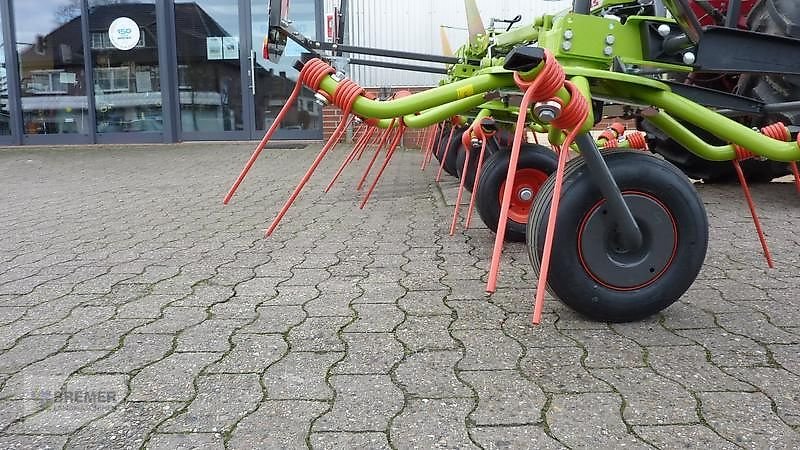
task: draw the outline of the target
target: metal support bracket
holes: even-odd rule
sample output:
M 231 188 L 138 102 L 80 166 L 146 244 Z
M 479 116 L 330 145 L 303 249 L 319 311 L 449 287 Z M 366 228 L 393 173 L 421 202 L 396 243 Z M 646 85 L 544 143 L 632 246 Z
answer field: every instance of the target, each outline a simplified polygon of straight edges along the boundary
M 609 212 L 616 222 L 619 235 L 620 242 L 626 249 L 631 250 L 640 248 L 643 242 L 642 233 L 620 191 L 592 136 L 588 133 L 583 133 L 576 138 L 576 143 L 581 152 L 592 179 L 606 200 Z

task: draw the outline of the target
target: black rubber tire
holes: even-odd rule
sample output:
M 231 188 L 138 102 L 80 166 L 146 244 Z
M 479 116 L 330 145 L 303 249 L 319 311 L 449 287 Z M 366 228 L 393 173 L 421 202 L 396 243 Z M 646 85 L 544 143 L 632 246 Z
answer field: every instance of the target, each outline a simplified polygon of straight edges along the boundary
M 496 233 L 501 210 L 500 198 L 501 188 L 505 183 L 510 161 L 510 149 L 501 149 L 485 160 L 482 170 L 476 195 L 475 204 L 479 215 L 484 224 L 492 231 Z M 526 143 L 521 146 L 517 169 L 535 169 L 548 175 L 556 171 L 558 161 L 557 157 L 551 149 L 540 145 Z M 508 219 L 504 239 L 510 242 L 524 242 L 526 233 L 526 223 Z
M 452 138 L 450 133 L 452 128 L 448 126 L 442 135 L 436 147 L 436 159 L 441 163 L 446 154 L 446 159 L 443 166 L 443 171 L 457 178 L 456 163 L 458 156 L 458 150 L 461 145 L 460 139 L 466 128 L 458 126 L 452 133 Z M 448 146 L 449 143 L 449 150 L 445 151 Z
M 617 150 L 605 154 L 606 163 L 630 205 L 636 196 L 646 204 L 657 205 L 634 213 L 643 231 L 646 252 L 662 246 L 658 255 L 663 263 L 656 274 L 642 282 L 631 277 L 655 273 L 650 260 L 644 265 L 645 257 L 633 263 L 612 263 L 612 258 L 625 253 L 614 253 L 609 246 L 614 244 L 611 239 L 582 241 L 583 232 L 612 236 L 591 224 L 604 223 L 602 217 L 593 222 L 602 204 L 602 196 L 592 181 L 583 159 L 579 157 L 569 162 L 565 174 L 548 278 L 548 288 L 553 295 L 578 312 L 598 321 L 623 322 L 638 320 L 661 311 L 679 299 L 694 282 L 704 262 L 708 241 L 708 221 L 703 203 L 691 182 L 673 165 L 645 153 Z M 528 253 L 535 272 L 540 273 L 540 256 L 543 250 L 547 224 L 556 176 L 551 176 L 538 192 L 528 223 Z M 596 271 L 604 271 L 623 278 L 630 277 L 636 285 L 617 287 L 600 279 L 588 269 L 581 253 L 587 249 L 597 254 L 610 256 L 602 260 L 605 267 L 594 266 Z M 659 215 L 670 218 L 657 223 L 672 232 L 671 240 L 662 234 L 654 236 L 646 220 Z M 590 248 L 595 241 L 603 247 Z
M 457 126 L 452 134 L 452 138 L 449 143 L 449 150 L 445 153 L 444 147 L 447 146 L 449 134 L 442 139 L 442 156 L 444 159 L 444 171 L 454 177 L 458 178 L 457 163 L 459 150 L 463 145 L 461 141 L 461 137 L 468 127 Z
M 665 159 L 683 171 L 689 178 L 702 181 L 706 183 L 722 183 L 737 182 L 738 178 L 732 164 L 726 161 L 712 161 L 706 160 L 696 155 L 672 139 L 648 121 L 644 120 L 639 123 L 639 129 L 646 132 L 648 145 L 652 152 L 660 155 Z M 765 183 L 789 173 L 788 164 L 769 160 L 750 159 L 741 162 L 742 170 L 750 183 Z M 684 124 L 701 138 L 716 145 L 725 144 L 709 133 L 688 124 Z
M 443 125 L 444 128 L 437 131 L 433 145 L 434 150 L 433 153 L 436 160 L 441 162 L 441 157 L 443 150 L 442 146 L 443 146 L 442 142 L 448 138 L 450 129 L 450 125 Z
M 460 179 L 464 178 L 464 187 L 467 191 L 471 192 L 474 184 L 475 176 L 477 169 L 478 160 L 480 155 L 480 147 L 474 150 L 470 156 L 470 160 L 466 171 L 464 171 L 464 163 L 466 159 L 466 151 L 463 145 L 459 149 L 456 163 L 457 177 Z M 498 144 L 494 138 L 492 138 L 487 140 L 484 157 L 484 162 L 493 154 L 499 150 Z

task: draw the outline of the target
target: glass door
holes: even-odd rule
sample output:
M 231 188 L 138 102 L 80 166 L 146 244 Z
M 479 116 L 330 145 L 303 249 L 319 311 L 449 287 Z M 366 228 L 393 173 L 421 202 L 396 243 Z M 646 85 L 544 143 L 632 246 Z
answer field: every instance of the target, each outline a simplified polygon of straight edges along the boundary
M 245 115 L 243 89 L 249 82 L 247 75 L 242 69 L 246 64 L 247 58 L 240 48 L 241 34 L 240 0 L 175 0 L 174 9 L 176 40 L 178 97 L 180 106 L 179 119 L 182 140 L 245 139 L 250 139 L 250 122 Z
M 4 33 L 4 17 L 5 13 L 0 8 L 0 145 L 4 145 L 13 143 L 13 131 L 11 107 L 9 100 L 9 91 L 7 66 L 5 53 L 6 53 Z
M 304 49 L 289 40 L 284 54 L 278 64 L 264 59 L 262 49 L 263 41 L 268 29 L 268 14 L 265 0 L 252 0 L 250 8 L 251 34 L 249 53 L 250 75 L 249 94 L 253 107 L 251 116 L 254 122 L 253 139 L 260 139 L 267 128 L 271 126 L 276 116 L 291 94 L 299 74 L 292 66 Z M 314 92 L 304 88 L 274 136 L 277 139 L 322 139 L 322 107 L 314 101 Z M 316 10 L 320 2 L 316 0 L 294 0 L 290 3 L 289 16 L 294 27 L 307 36 L 317 36 L 317 17 L 322 14 Z
M 159 58 L 159 32 L 156 0 L 132 0 L 121 2 L 102 0 L 89 0 L 89 39 L 92 57 L 93 84 L 96 113 L 94 126 L 99 142 L 130 141 L 149 141 L 159 142 L 163 139 L 164 117 Z

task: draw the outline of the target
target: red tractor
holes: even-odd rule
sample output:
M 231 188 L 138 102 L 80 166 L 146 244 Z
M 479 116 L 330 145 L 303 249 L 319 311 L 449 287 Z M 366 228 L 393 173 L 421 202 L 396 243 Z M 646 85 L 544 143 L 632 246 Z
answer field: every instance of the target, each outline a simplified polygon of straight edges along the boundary
M 800 98 L 800 76 L 765 74 L 744 74 L 694 73 L 688 76 L 676 75 L 671 79 L 696 86 L 737 94 L 771 104 L 780 103 L 787 105 L 784 109 L 774 111 L 766 115 L 740 117 L 740 121 L 750 126 L 757 127 L 780 121 L 788 125 L 800 125 L 800 109 L 796 103 Z M 736 27 L 773 35 L 800 38 L 800 0 L 688 0 L 701 26 L 714 26 Z M 696 156 L 676 143 L 650 124 L 645 121 L 639 124 L 641 129 L 647 132 L 649 145 L 652 150 L 682 169 L 689 177 L 709 182 L 722 182 L 736 180 L 735 173 L 730 164 L 708 161 Z M 755 182 L 766 182 L 789 173 L 788 164 L 765 160 L 752 159 L 743 162 L 742 166 L 749 180 Z M 782 57 L 776 53 L 775 58 Z

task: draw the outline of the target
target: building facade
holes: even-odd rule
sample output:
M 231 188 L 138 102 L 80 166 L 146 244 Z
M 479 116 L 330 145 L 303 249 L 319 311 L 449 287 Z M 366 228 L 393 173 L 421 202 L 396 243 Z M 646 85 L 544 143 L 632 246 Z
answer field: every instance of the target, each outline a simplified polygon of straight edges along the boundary
M 297 72 L 290 67 L 302 49 L 290 44 L 279 65 L 263 59 L 261 48 L 268 22 L 266 0 L 0 0 L 0 140 L 0 145 L 44 145 L 104 143 L 153 143 L 192 140 L 243 140 L 260 138 L 284 103 L 295 84 Z M 320 139 L 322 135 L 322 112 L 310 91 L 304 90 L 277 133 L 277 139 Z M 309 36 L 322 36 L 323 0 L 292 0 L 290 14 L 295 26 Z
M 166 143 L 193 140 L 259 140 L 289 96 L 298 74 L 291 66 L 303 50 L 290 42 L 279 64 L 265 60 L 260 49 L 267 30 L 267 0 L 0 0 L 0 145 L 44 145 L 110 143 Z M 329 41 L 339 34 L 347 44 L 441 55 L 440 26 L 455 49 L 467 39 L 464 0 L 390 2 L 382 0 L 290 0 L 289 16 L 294 26 L 306 35 Z M 323 139 L 323 128 L 334 126 L 335 116 L 315 103 L 312 91 L 304 90 L 284 120 L 275 139 Z M 391 87 L 408 87 L 415 91 L 438 84 L 440 75 L 358 66 L 344 66 L 349 76 L 366 88 L 380 93 Z M 486 25 L 491 18 L 507 19 L 522 14 L 522 24 L 541 14 L 568 8 L 571 0 L 475 0 Z M 365 59 L 381 59 L 364 55 L 344 55 Z

